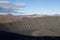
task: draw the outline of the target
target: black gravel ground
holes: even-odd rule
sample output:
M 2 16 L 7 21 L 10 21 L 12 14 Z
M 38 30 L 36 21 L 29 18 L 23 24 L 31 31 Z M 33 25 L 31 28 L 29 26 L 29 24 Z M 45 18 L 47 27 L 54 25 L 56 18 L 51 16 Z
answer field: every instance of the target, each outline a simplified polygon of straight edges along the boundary
M 13 33 L 2 31 L 0 31 L 0 40 L 6 40 L 4 39 L 9 40 L 60 40 L 60 37 L 50 36 L 42 36 L 36 37 L 24 35 Z

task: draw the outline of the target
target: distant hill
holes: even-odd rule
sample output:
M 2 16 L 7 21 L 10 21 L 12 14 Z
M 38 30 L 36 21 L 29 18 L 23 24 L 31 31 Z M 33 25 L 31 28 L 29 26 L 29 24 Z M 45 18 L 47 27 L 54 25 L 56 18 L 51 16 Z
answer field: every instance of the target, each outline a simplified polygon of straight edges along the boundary
M 4 15 L 0 15 L 0 23 L 5 23 L 17 21 L 21 19 L 22 18 L 26 17 L 30 18 L 39 17 L 43 17 L 39 15 L 26 15 L 14 16 L 11 14 L 6 14 Z
M 9 14 L 5 14 L 7 15 L 0 15 L 0 23 L 5 23 L 12 22 L 16 19 L 12 17 L 14 16 L 10 14 Z

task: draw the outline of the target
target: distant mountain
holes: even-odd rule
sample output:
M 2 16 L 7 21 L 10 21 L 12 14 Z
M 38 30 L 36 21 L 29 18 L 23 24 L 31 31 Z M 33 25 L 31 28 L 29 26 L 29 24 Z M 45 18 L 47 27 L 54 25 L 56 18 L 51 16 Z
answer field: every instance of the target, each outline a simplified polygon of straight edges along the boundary
M 60 16 L 60 14 L 55 14 L 52 16 Z
M 33 16 L 40 15 L 38 14 L 33 14 Z

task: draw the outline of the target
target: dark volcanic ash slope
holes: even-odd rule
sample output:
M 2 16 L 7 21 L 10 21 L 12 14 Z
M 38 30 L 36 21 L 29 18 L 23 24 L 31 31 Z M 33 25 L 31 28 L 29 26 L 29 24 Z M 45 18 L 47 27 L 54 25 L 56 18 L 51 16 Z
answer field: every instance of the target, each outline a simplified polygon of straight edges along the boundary
M 8 23 L 1 24 L 5 26 L 1 27 L 3 28 L 1 29 L 9 32 L 12 32 L 20 34 L 28 35 L 32 36 L 30 35 L 35 36 L 60 36 L 60 16 L 50 16 L 46 17 L 38 17 L 32 18 L 24 17 L 21 19 L 19 20 L 21 21 L 19 21 Z

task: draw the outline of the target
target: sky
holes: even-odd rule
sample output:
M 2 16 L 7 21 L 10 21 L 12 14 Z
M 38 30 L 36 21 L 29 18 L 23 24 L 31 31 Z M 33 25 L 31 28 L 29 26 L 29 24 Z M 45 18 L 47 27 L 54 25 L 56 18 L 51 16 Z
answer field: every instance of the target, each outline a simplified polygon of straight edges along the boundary
M 19 14 L 21 13 L 14 13 L 16 14 L 12 13 L 14 15 L 18 14 L 16 15 L 28 15 L 37 14 L 46 15 L 47 13 L 47 15 L 60 14 L 60 0 L 6 0 L 12 3 L 23 3 L 24 5 L 25 6 L 21 9 L 17 11 L 21 11 L 23 13 Z

